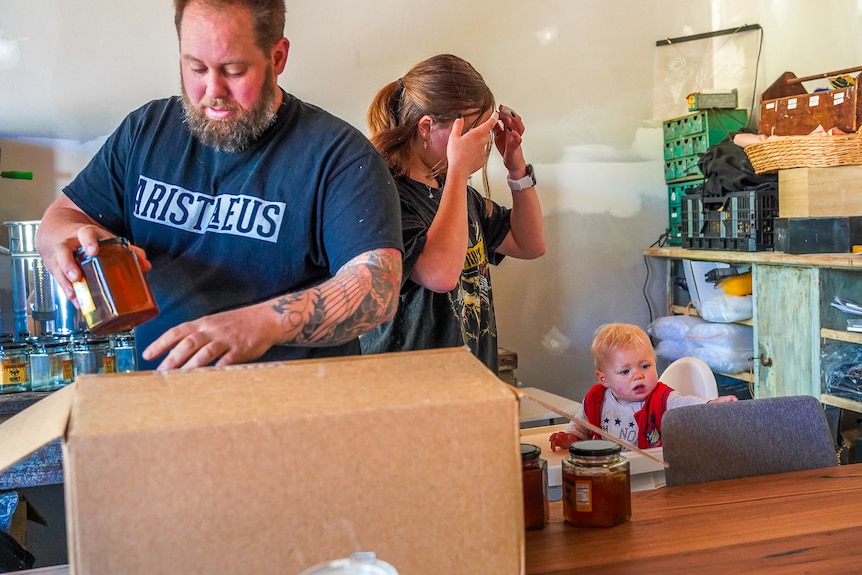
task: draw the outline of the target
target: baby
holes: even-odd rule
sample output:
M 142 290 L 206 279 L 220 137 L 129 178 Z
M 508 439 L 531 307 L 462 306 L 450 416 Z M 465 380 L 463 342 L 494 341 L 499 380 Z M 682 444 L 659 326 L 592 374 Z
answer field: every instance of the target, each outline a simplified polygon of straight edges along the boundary
M 604 324 L 596 331 L 591 348 L 598 382 L 586 394 L 581 411 L 575 416 L 600 427 L 604 430 L 643 449 L 661 445 L 661 419 L 665 411 L 683 406 L 706 403 L 739 401 L 735 396 L 729 395 L 710 400 L 695 396 L 684 396 L 659 381 L 656 368 L 656 356 L 649 337 L 644 330 L 634 325 L 621 323 Z M 565 430 L 581 439 L 601 438 L 596 434 L 572 421 Z

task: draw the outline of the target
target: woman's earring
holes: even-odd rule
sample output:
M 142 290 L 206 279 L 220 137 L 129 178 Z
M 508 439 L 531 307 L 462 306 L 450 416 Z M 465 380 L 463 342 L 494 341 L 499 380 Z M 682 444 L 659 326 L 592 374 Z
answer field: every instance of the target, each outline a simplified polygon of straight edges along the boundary
M 428 142 L 426 139 L 423 143 L 423 148 L 427 150 L 428 146 Z

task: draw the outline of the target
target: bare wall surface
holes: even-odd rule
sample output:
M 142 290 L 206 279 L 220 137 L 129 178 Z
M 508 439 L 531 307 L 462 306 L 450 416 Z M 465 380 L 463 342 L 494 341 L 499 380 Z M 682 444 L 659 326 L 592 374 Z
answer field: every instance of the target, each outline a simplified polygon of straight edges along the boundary
M 523 382 L 580 400 L 594 377 L 588 346 L 595 327 L 607 321 L 629 321 L 643 326 L 664 307 L 663 266 L 651 261 L 649 279 L 642 253 L 666 228 L 666 190 L 662 173 L 660 120 L 652 117 L 656 40 L 752 24 L 765 28 L 759 75 L 761 90 L 785 69 L 804 75 L 862 64 L 862 45 L 857 41 L 862 23 L 857 0 L 624 0 L 614 3 L 573 0 L 440 0 L 433 2 L 398 0 L 289 2 L 286 34 L 292 43 L 288 64 L 280 83 L 286 89 L 343 117 L 365 132 L 364 114 L 376 89 L 402 75 L 416 61 L 441 51 L 467 57 L 484 75 L 500 101 L 516 109 L 526 120 L 525 152 L 536 166 L 550 251 L 543 259 L 529 262 L 507 260 L 493 272 L 501 344 L 519 354 L 518 376 Z M 125 114 L 148 100 L 178 92 L 177 47 L 170 0 L 136 3 L 107 0 L 1 0 L 0 13 L 0 170 L 33 170 L 32 182 L 0 181 L 0 213 L 4 219 L 37 219 L 61 187 L 82 167 Z M 502 202 L 509 202 L 499 159 L 491 162 L 493 196 Z M 4 296 L 6 266 L 0 263 L 0 308 L 9 308 Z M 652 310 L 642 294 L 647 278 Z

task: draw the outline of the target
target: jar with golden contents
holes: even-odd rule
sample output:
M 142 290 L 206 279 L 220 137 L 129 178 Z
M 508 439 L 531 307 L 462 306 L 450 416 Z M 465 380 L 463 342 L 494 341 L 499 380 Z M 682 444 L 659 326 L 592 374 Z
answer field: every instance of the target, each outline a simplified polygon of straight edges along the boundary
M 126 239 L 118 237 L 100 240 L 98 255 L 90 256 L 80 247 L 75 253 L 76 260 L 82 269 L 82 278 L 73 285 L 80 309 L 89 329 L 95 334 L 102 335 L 127 330 L 157 315 L 158 309 L 137 257 Z
M 621 449 L 618 444 L 605 440 L 588 440 L 575 442 L 569 447 L 570 457 L 562 460 L 563 502 L 564 519 L 571 524 L 580 527 L 609 527 L 628 521 L 631 516 L 631 495 L 629 461 L 620 455 Z
M 29 391 L 31 386 L 30 381 L 29 344 L 14 342 L 0 343 L 0 394 Z
M 525 526 L 526 530 L 543 529 L 548 523 L 549 518 L 548 473 L 547 460 L 541 458 L 541 448 L 531 444 L 521 444 Z

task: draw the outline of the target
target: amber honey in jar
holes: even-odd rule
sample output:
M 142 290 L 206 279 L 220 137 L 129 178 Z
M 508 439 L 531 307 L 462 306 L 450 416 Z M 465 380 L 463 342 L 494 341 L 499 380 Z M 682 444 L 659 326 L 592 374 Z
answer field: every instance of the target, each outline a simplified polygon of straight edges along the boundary
M 543 529 L 548 523 L 549 518 L 548 473 L 547 460 L 541 458 L 541 448 L 531 444 L 521 444 L 525 529 L 530 530 Z
M 0 394 L 30 391 L 29 345 L 25 343 L 13 342 L 0 343 Z
M 588 440 L 575 442 L 569 447 L 570 457 L 562 460 L 563 502 L 564 519 L 570 524 L 581 527 L 610 527 L 628 521 L 631 516 L 631 495 L 629 461 L 620 455 L 621 447 L 615 443 L 605 440 Z
M 82 247 L 77 249 L 75 255 L 83 274 L 82 279 L 74 283 L 75 294 L 80 306 L 80 310 L 89 328 L 94 334 L 101 335 L 127 330 L 157 315 L 158 309 L 137 257 L 126 239 L 118 237 L 100 240 L 98 254 L 89 257 Z

